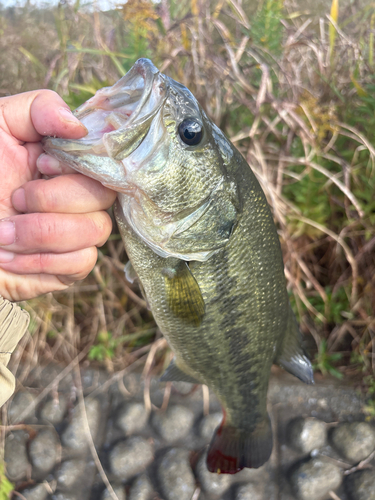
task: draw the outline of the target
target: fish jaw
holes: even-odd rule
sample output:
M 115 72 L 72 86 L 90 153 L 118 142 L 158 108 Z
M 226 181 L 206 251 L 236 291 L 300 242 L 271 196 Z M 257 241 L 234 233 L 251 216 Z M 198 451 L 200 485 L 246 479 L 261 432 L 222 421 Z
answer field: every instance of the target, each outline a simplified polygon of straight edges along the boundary
M 98 180 L 104 185 L 119 192 L 129 193 L 132 189 L 128 178 L 129 161 L 126 167 L 122 161 L 134 152 L 148 133 L 153 119 L 160 110 L 169 90 L 169 82 L 148 59 L 139 59 L 127 74 L 111 87 L 102 88 L 91 98 L 72 113 L 88 128 L 88 134 L 82 139 L 72 140 L 49 137 L 43 139 L 43 147 L 47 153 L 82 173 Z M 130 163 L 135 170 L 138 166 Z

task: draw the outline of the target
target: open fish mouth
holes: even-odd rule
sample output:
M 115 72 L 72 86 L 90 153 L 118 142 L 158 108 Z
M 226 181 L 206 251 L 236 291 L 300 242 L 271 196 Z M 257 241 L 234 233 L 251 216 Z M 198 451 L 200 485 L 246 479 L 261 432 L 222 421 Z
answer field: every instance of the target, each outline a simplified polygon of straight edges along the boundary
M 143 59 L 138 60 L 127 74 L 111 87 L 107 87 L 100 90 L 90 99 L 74 111 L 74 115 L 85 125 L 89 132 L 84 138 L 77 140 L 68 140 L 48 137 L 43 140 L 44 149 L 56 157 L 66 161 L 68 155 L 83 156 L 92 154 L 96 156 L 107 156 L 115 160 L 122 160 L 131 154 L 139 145 L 147 134 L 154 117 L 161 107 L 168 93 L 169 86 L 167 80 L 152 63 L 149 59 Z

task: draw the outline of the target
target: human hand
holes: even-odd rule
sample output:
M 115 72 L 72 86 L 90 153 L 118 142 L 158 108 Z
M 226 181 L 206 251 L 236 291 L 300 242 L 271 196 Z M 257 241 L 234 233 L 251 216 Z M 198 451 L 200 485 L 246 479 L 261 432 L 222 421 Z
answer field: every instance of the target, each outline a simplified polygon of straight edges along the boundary
M 48 90 L 38 90 L 0 99 L 0 295 L 11 301 L 25 300 L 52 291 L 65 289 L 75 281 L 83 279 L 95 265 L 97 257 L 97 247 L 104 244 L 111 232 L 111 220 L 105 210 L 113 204 L 116 194 L 96 181 L 77 173 L 46 155 L 39 157 L 43 152 L 40 142 L 42 136 L 48 135 L 71 139 L 84 137 L 88 131 L 71 113 L 68 107 L 56 93 Z M 42 172 L 49 175 L 66 174 L 46 180 L 42 179 L 36 163 Z

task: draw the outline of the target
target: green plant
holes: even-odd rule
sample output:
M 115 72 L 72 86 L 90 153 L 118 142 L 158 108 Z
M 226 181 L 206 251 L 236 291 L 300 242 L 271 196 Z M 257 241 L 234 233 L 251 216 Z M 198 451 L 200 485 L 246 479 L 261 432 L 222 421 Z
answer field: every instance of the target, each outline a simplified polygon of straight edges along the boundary
M 296 207 L 297 205 L 303 216 L 326 226 L 330 219 L 332 211 L 329 201 L 329 193 L 326 187 L 326 177 L 319 172 L 299 166 L 291 166 L 290 171 L 295 173 L 301 179 L 296 183 L 289 183 L 284 190 L 285 195 Z M 313 238 L 321 235 L 321 231 L 314 227 L 300 220 L 290 220 L 290 226 L 294 238 L 304 235 Z
M 5 469 L 3 461 L 1 464 L 0 462 L 0 500 L 9 500 L 14 489 L 14 484 L 11 483 L 7 478 L 5 474 Z
M 89 351 L 88 358 L 91 360 L 102 362 L 106 360 L 112 360 L 115 356 L 117 348 L 123 344 L 127 344 L 131 348 L 142 346 L 150 341 L 150 337 L 155 334 L 155 330 L 153 327 L 152 329 L 142 330 L 136 333 L 132 334 L 123 335 L 117 338 L 116 339 L 110 331 L 102 331 L 98 333 L 96 344 L 92 345 Z
M 327 323 L 330 324 L 342 324 L 350 315 L 350 306 L 349 299 L 350 295 L 344 287 L 340 287 L 333 294 L 331 287 L 327 286 L 325 289 L 326 299 L 324 302 L 320 296 L 312 297 L 310 299 L 310 303 L 324 316 Z
M 88 358 L 91 360 L 95 360 L 101 362 L 107 359 L 111 359 L 114 357 L 115 349 L 119 343 L 119 339 L 114 339 L 111 333 L 106 331 L 100 331 L 97 336 L 97 344 L 92 346 L 89 351 Z
M 250 34 L 253 39 L 254 44 L 265 49 L 274 55 L 280 54 L 282 47 L 282 42 L 284 31 L 281 21 L 283 14 L 283 0 L 263 0 L 260 3 L 255 16 L 251 24 Z
M 122 7 L 122 11 L 123 17 L 129 28 L 125 32 L 125 43 L 122 52 L 128 56 L 129 61 L 123 65 L 127 72 L 136 60 L 141 57 L 146 57 L 151 58 L 153 54 L 150 46 L 150 42 L 158 32 L 160 28 L 160 22 L 159 17 L 155 11 L 155 6 L 150 0 L 128 0 Z M 159 19 L 159 23 L 155 22 Z
M 334 363 L 338 361 L 342 358 L 342 353 L 328 353 L 327 342 L 324 338 L 321 341 L 313 362 L 313 366 L 314 370 L 320 370 L 323 375 L 327 375 L 328 373 L 339 379 L 343 379 L 343 374 L 334 367 Z
M 369 375 L 364 378 L 364 383 L 366 384 L 367 388 L 367 393 L 375 398 L 375 375 Z

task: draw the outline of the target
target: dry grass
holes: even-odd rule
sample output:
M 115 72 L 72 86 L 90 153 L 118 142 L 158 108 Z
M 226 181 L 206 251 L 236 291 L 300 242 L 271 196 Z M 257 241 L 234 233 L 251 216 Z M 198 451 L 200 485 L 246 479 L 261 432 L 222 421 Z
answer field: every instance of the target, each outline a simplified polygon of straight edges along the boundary
M 375 117 L 363 121 L 357 110 L 371 98 L 370 87 L 375 81 L 373 51 L 374 4 L 358 2 L 341 10 L 338 20 L 330 17 L 329 8 L 319 17 L 292 1 L 267 0 L 256 9 L 248 2 L 225 0 L 184 3 L 162 1 L 157 7 L 146 1 L 130 0 L 120 10 L 109 13 L 90 12 L 60 4 L 57 9 L 44 11 L 22 10 L 1 14 L 0 71 L 3 76 L 0 91 L 5 94 L 46 86 L 60 92 L 75 107 L 101 86 L 114 83 L 140 56 L 151 57 L 160 69 L 191 89 L 211 117 L 227 134 L 249 162 L 267 195 L 275 217 L 283 247 L 288 286 L 304 332 L 311 336 L 313 354 L 319 347 L 317 361 L 319 369 L 329 371 L 335 359 L 331 354 L 340 352 L 340 374 L 372 374 L 375 366 L 375 207 L 372 194 L 375 187 Z M 66 291 L 29 301 L 25 306 L 33 318 L 29 334 L 21 344 L 11 363 L 21 385 L 25 381 L 30 370 L 39 363 L 60 362 L 73 368 L 77 362 L 87 365 L 93 357 L 115 375 L 139 359 L 147 359 L 147 377 L 156 364 L 159 371 L 168 361 L 167 350 L 140 294 L 124 278 L 123 267 L 126 257 L 117 235 L 100 251 L 97 266 L 86 280 Z

